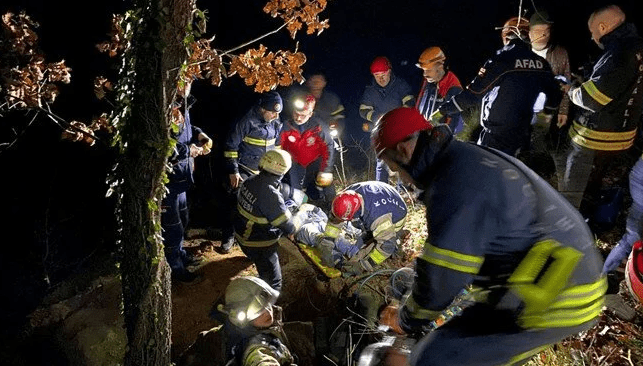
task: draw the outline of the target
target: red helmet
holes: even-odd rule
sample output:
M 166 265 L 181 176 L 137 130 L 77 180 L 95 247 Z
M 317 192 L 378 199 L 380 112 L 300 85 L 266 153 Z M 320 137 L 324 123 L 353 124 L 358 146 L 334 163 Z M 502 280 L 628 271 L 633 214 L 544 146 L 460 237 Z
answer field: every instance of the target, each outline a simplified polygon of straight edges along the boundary
M 430 129 L 433 127 L 422 115 L 416 108 L 401 107 L 392 110 L 385 114 L 376 124 L 372 134 L 373 145 L 378 156 L 384 149 L 392 148 L 398 143 L 404 140 L 415 132 Z
M 626 265 L 626 271 L 625 275 L 626 283 L 630 292 L 639 302 L 643 304 L 643 242 L 639 241 L 634 243 L 633 248 Z
M 391 69 L 391 64 L 389 60 L 385 57 L 383 56 L 379 56 L 374 59 L 370 66 L 370 72 L 373 74 L 380 72 L 385 72 Z
M 332 203 L 332 213 L 335 217 L 344 221 L 348 221 L 352 220 L 357 212 L 362 209 L 363 205 L 363 199 L 360 194 L 352 190 L 346 190 L 336 195 Z

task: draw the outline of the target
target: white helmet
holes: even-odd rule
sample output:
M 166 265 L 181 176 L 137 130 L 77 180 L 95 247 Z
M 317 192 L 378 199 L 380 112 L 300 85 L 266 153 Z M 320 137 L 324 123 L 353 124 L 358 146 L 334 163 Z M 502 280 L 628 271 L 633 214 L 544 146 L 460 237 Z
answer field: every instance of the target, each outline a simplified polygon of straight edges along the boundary
M 262 157 L 259 162 L 259 168 L 276 175 L 283 175 L 291 168 L 292 162 L 291 154 L 286 151 L 279 149 L 267 151 Z
M 263 311 L 269 309 L 276 301 L 280 293 L 272 288 L 264 281 L 258 277 L 250 276 L 234 278 L 226 288 L 225 297 L 225 305 L 219 305 L 218 310 L 228 315 L 229 319 L 233 324 L 242 328 L 260 316 Z

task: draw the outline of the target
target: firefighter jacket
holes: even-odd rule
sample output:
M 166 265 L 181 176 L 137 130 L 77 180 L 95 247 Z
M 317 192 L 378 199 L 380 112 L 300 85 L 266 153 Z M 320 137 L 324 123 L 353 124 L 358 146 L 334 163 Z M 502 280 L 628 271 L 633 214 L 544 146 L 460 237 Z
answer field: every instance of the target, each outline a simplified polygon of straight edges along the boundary
M 439 109 L 442 115 L 460 112 L 465 108 L 477 105 L 481 100 L 481 124 L 488 133 L 510 139 L 519 139 L 526 142 L 518 145 L 527 146 L 530 139 L 530 125 L 532 120 L 534 106 L 540 93 L 544 93 L 546 97 L 544 112 L 550 114 L 555 113 L 562 96 L 558 83 L 555 79 L 548 62 L 543 58 L 533 53 L 527 44 L 519 39 L 515 39 L 498 51 L 495 56 L 487 60 L 474 79 L 463 92 L 453 97 Z
M 291 217 L 291 213 L 286 207 L 280 191 L 281 177 L 261 170 L 260 173 L 250 177 L 241 184 L 237 199 L 237 211 L 233 221 L 235 236 L 241 245 L 252 247 L 265 247 L 275 244 L 282 234 L 290 235 L 297 229 Z
M 333 92 L 328 90 L 324 90 L 319 98 L 316 98 L 316 104 L 314 110 L 314 115 L 323 121 L 327 126 L 336 123 L 342 123 L 345 117 L 344 113 L 345 107 L 341 103 L 339 96 Z
M 269 122 L 265 122 L 260 112 L 260 108 L 255 105 L 247 114 L 243 116 L 233 128 L 226 139 L 225 146 L 224 157 L 226 158 L 228 174 L 233 174 L 239 172 L 239 168 L 246 170 L 250 174 L 258 174 L 258 164 L 261 157 L 266 151 L 272 150 L 279 147 L 275 144 L 283 123 L 278 119 Z
M 278 140 L 282 149 L 290 153 L 294 162 L 304 167 L 308 167 L 312 163 L 321 157 L 320 171 L 332 173 L 334 158 L 334 147 L 332 137 L 330 136 L 329 127 L 320 119 L 313 115 L 306 123 L 299 125 L 292 120 L 287 121 L 284 125 Z
M 395 188 L 388 184 L 377 181 L 366 181 L 349 185 L 345 190 L 353 190 L 361 196 L 363 204 L 361 210 L 356 214 L 352 223 L 365 234 L 374 238 L 375 245 L 366 257 L 365 270 L 372 270 L 373 266 L 380 264 L 394 253 L 397 247 L 397 232 L 401 231 L 406 220 L 407 210 L 406 204 Z M 336 225 L 329 220 L 326 225 L 324 236 L 333 239 L 337 239 L 341 233 L 342 224 Z
M 590 78 L 578 87 L 572 88 L 569 92 L 572 102 L 581 108 L 569 132 L 572 142 L 577 145 L 594 150 L 611 151 L 625 150 L 633 145 L 640 119 L 643 100 L 643 90 L 641 84 L 643 80 L 643 40 L 638 36 L 635 26 L 626 22 L 602 37 L 600 41 L 604 46 L 604 53 L 594 66 Z
M 402 106 L 409 107 L 414 106 L 414 97 L 412 94 L 411 88 L 407 82 L 391 73 L 391 77 L 389 83 L 384 87 L 380 86 L 373 77 L 371 84 L 366 87 L 363 93 L 361 103 L 359 109 L 360 116 L 372 125 L 376 122 L 387 112 L 391 110 Z
M 190 119 L 189 109 L 185 109 L 184 118 L 184 122 L 178 126 L 178 131 L 172 132 L 172 136 L 176 141 L 172 155 L 168 160 L 172 167 L 172 173 L 169 177 L 168 189 L 176 190 L 176 192 L 187 191 L 194 182 L 193 175 L 193 158 L 190 157 L 190 145 L 198 143 L 198 137 L 202 130 L 191 124 Z
M 437 83 L 429 83 L 425 78 L 422 84 L 416 103 L 416 108 L 428 121 L 433 112 L 438 110 L 441 105 L 462 91 L 461 83 L 454 73 L 448 70 L 444 77 Z M 449 125 L 456 134 L 460 129 L 463 124 L 463 120 L 460 112 L 452 114 L 443 116 L 439 121 L 433 121 L 436 123 L 445 123 Z
M 555 327 L 573 327 L 596 319 L 600 314 L 607 286 L 606 278 L 601 275 L 602 258 L 595 246 L 593 236 L 581 215 L 558 192 L 518 160 L 496 150 L 453 139 L 448 128 L 440 126 L 420 134 L 408 171 L 425 192 L 423 199 L 427 209 L 428 236 L 421 255 L 416 259 L 416 274 L 412 292 L 400 312 L 401 326 L 408 332 L 439 317 L 461 290 L 470 285 L 474 286 L 475 301 L 495 310 L 499 320 L 509 318 L 525 330 Z

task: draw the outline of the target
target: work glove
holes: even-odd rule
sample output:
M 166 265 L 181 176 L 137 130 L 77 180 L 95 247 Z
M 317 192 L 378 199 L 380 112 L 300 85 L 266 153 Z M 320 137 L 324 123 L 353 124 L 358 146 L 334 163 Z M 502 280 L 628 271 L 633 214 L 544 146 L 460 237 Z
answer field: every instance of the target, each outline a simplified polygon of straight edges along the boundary
M 205 155 L 209 154 L 212 148 L 213 144 L 212 139 L 208 137 L 205 133 L 201 133 L 198 135 L 198 139 L 203 149 L 203 155 Z
M 358 246 L 351 243 L 349 241 L 342 237 L 338 237 L 336 241 L 335 246 L 336 250 L 338 251 L 349 258 L 353 257 L 359 250 Z
M 324 172 L 318 172 L 316 178 L 316 185 L 319 187 L 327 187 L 331 185 L 333 180 L 333 175 L 332 173 Z
M 190 147 L 190 157 L 194 158 L 195 157 L 203 154 L 204 149 L 194 144 L 191 144 Z
M 619 244 L 613 248 L 606 259 L 603 268 L 603 273 L 607 273 L 617 269 L 624 259 L 628 257 L 632 249 L 627 245 L 623 244 Z
M 318 249 L 320 256 L 321 262 L 324 266 L 331 267 L 335 267 L 335 261 L 333 257 L 333 253 L 334 243 L 332 240 L 321 238 L 316 246 Z

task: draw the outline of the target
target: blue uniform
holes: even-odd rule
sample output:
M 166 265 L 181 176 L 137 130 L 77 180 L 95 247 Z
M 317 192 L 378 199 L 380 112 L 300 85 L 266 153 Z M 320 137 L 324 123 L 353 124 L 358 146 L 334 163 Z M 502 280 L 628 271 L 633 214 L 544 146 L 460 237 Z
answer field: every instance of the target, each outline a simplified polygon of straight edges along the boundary
M 463 92 L 455 96 L 440 108 L 440 113 L 450 115 L 481 102 L 481 124 L 484 128 L 478 144 L 495 148 L 510 155 L 515 155 L 522 149 L 528 149 L 530 144 L 531 124 L 535 104 L 540 93 L 544 93 L 546 97 L 544 112 L 554 114 L 562 98 L 562 93 L 547 61 L 531 51 L 528 45 L 519 39 L 515 39 L 498 51 L 495 56 L 487 60 L 474 79 Z
M 280 291 L 282 282 L 281 271 L 277 254 L 278 240 L 282 234 L 288 235 L 294 233 L 296 228 L 291 217 L 291 213 L 286 207 L 283 197 L 280 191 L 280 177 L 263 171 L 250 177 L 244 181 L 239 189 L 237 209 L 234 221 L 235 236 L 240 245 L 243 252 L 256 264 L 259 276 L 276 290 Z
M 227 161 L 227 170 L 229 174 L 237 173 L 243 170 L 248 175 L 258 173 L 258 166 L 259 160 L 264 153 L 277 147 L 276 142 L 282 126 L 281 120 L 277 119 L 270 122 L 265 122 L 261 114 L 258 106 L 254 106 L 247 114 L 242 117 L 228 136 L 225 143 L 225 147 L 224 156 Z
M 518 160 L 496 150 L 454 140 L 448 128 L 438 126 L 429 132 L 420 134 L 408 172 L 425 190 L 423 199 L 427 209 L 428 236 L 422 254 L 416 259 L 416 276 L 412 292 L 400 312 L 401 327 L 411 333 L 437 318 L 450 304 L 462 289 L 471 286 L 480 290 L 473 304 L 451 322 L 429 334 L 418 344 L 412 357 L 411 365 L 488 365 L 511 364 L 528 358 L 546 346 L 594 325 L 601 311 L 607 284 L 601 273 L 602 259 L 594 244 L 594 237 L 580 214 L 555 190 Z
M 193 169 L 193 160 L 190 156 L 190 145 L 198 142 L 198 137 L 202 130 L 197 127 L 191 125 L 189 110 L 185 110 L 184 123 L 179 126 L 178 133 L 173 137 L 176 141 L 173 154 L 169 161 L 173 168 L 172 172 L 169 176 L 169 181 L 166 186 L 169 191 L 163 200 L 161 222 L 164 233 L 164 248 L 167 261 L 174 273 L 186 272 L 184 262 L 187 258 L 186 253 L 182 246 L 184 231 L 188 224 L 188 212 L 186 192 L 194 182 L 192 173 Z
M 370 238 L 372 236 L 376 244 L 366 255 L 361 263 L 364 270 L 371 270 L 375 266 L 380 264 L 394 253 L 397 247 L 397 233 L 402 230 L 407 214 L 407 206 L 403 199 L 394 187 L 382 182 L 374 181 L 367 181 L 349 185 L 345 190 L 352 190 L 361 195 L 363 204 L 361 210 L 356 214 L 352 223 Z M 343 246 L 341 241 L 336 242 L 336 249 L 350 257 L 356 254 L 365 241 L 361 239 L 355 246 Z M 325 230 L 325 236 L 334 239 L 339 238 L 342 224 L 336 225 L 328 221 Z
M 373 125 L 386 113 L 391 110 L 402 106 L 411 107 L 416 103 L 410 87 L 407 82 L 400 78 L 397 78 L 391 71 L 391 78 L 388 84 L 383 87 L 378 84 L 373 77 L 371 84 L 366 87 L 363 93 L 359 111 L 361 117 L 366 120 L 369 125 L 369 130 L 372 130 Z M 384 163 L 379 159 L 376 160 L 376 175 L 375 179 L 382 182 L 388 183 L 388 170 Z

